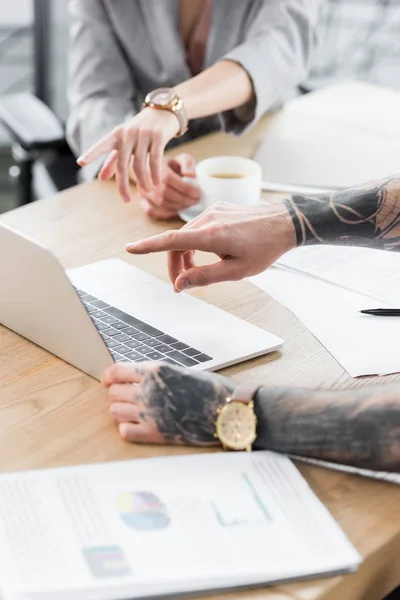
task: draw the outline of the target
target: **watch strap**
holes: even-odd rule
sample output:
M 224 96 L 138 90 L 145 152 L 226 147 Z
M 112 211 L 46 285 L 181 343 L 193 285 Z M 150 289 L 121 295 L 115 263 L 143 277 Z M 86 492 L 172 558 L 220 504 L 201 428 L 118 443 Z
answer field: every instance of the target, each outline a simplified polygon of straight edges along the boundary
M 177 138 L 182 136 L 188 129 L 188 120 L 186 112 L 183 103 L 182 98 L 178 97 L 176 102 L 170 110 L 174 113 L 178 120 L 180 128 L 176 136 Z
M 233 393 L 230 397 L 230 401 L 236 402 L 240 402 L 248 404 L 254 400 L 255 395 L 261 386 L 248 383 L 250 384 L 241 384 L 237 386 Z

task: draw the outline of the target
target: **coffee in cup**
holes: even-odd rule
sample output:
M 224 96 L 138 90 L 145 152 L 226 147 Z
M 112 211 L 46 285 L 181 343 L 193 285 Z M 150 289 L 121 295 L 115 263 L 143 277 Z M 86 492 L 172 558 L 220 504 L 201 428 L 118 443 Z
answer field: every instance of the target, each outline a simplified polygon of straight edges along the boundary
M 201 194 L 200 203 L 180 212 L 182 220 L 188 221 L 197 216 L 205 209 L 214 204 L 221 201 L 231 203 L 247 205 L 254 205 L 259 203 L 261 192 L 261 166 L 256 162 L 247 158 L 232 156 L 219 156 L 205 159 L 197 163 L 195 171 L 196 179 L 185 178 L 186 181 L 190 181 L 199 187 Z

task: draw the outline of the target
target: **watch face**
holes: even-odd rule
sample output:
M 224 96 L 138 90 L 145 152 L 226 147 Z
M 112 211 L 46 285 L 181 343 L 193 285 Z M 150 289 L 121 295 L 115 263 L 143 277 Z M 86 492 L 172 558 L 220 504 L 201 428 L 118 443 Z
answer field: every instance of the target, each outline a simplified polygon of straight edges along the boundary
M 225 405 L 222 409 L 218 417 L 217 424 L 217 435 L 222 444 L 233 450 L 245 450 L 252 444 L 256 436 L 256 417 L 252 405 L 233 401 Z
M 176 97 L 176 93 L 173 89 L 169 88 L 159 88 L 154 90 L 148 94 L 148 99 L 152 104 L 163 106 L 167 106 L 173 102 Z

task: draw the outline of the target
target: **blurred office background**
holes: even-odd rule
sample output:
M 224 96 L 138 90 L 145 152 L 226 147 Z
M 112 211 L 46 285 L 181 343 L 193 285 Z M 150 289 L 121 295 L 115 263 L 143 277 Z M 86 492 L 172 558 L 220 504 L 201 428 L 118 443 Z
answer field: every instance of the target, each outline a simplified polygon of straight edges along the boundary
M 30 126 L 28 129 L 28 145 L 12 143 L 10 137 L 0 123 L 0 213 L 37 198 L 48 196 L 77 182 L 76 163 L 65 142 L 63 128 L 68 112 L 66 94 L 68 39 L 68 0 L 0 0 L 0 109 L 10 94 L 32 93 L 49 108 L 48 114 L 36 113 L 34 104 L 22 99 L 16 112 L 12 100 L 6 108 L 6 117 L 19 121 L 23 115 L 28 125 L 37 124 L 36 131 L 31 137 L 36 140 L 43 133 L 39 152 L 29 147 Z M 381 85 L 400 88 L 399 66 L 400 62 L 399 28 L 400 20 L 400 0 L 326 0 L 322 3 L 318 32 L 318 40 L 310 75 L 300 88 L 290 92 L 289 97 L 332 84 L 344 79 L 358 79 Z
M 64 123 L 67 115 L 66 88 L 67 53 L 68 22 L 67 13 L 67 0 L 0 0 L 0 96 L 22 92 L 32 92 L 44 101 Z M 10 137 L 0 124 L 0 213 L 17 206 L 17 199 L 9 170 L 12 164 Z

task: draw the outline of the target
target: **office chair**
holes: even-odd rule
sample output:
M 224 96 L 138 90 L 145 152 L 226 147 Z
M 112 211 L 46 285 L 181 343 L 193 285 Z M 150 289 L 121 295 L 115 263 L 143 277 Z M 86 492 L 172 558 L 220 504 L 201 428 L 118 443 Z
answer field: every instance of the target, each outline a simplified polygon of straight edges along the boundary
M 8 131 L 12 140 L 12 151 L 13 165 L 9 171 L 14 184 L 19 205 L 23 205 L 38 199 L 48 196 L 72 186 L 77 183 L 78 166 L 65 140 L 64 129 L 60 121 L 44 103 L 32 94 L 28 93 L 22 93 L 4 96 L 0 98 L 0 120 Z
M 9 171 L 14 184 L 19 205 L 23 205 L 37 199 L 51 195 L 76 184 L 79 168 L 65 140 L 64 126 L 49 107 L 51 103 L 50 68 L 49 60 L 50 52 L 50 27 L 51 4 L 50 0 L 34 0 L 34 27 L 33 25 L 35 95 L 30 93 L 11 94 L 0 97 L 0 121 L 11 135 L 13 165 Z

